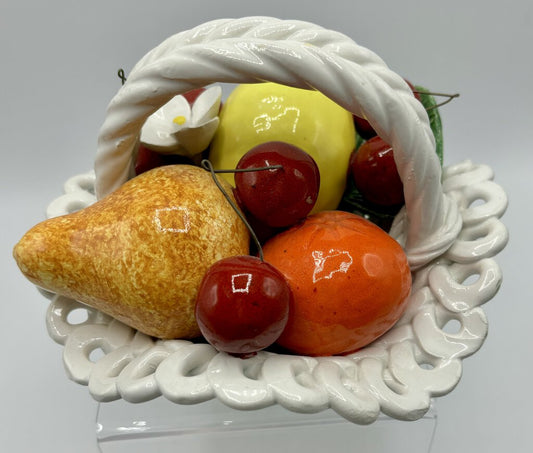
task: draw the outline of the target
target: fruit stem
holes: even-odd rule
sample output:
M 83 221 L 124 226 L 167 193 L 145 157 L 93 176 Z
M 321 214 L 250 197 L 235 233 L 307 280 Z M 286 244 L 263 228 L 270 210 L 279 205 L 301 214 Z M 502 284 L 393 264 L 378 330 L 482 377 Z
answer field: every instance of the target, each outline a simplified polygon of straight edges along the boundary
M 424 91 L 420 90 L 416 90 L 413 92 L 420 94 L 424 94 L 432 96 L 437 96 L 444 97 L 448 98 L 446 100 L 442 102 L 429 107 L 425 110 L 429 110 L 440 107 L 450 102 L 455 98 L 459 97 L 460 95 L 459 93 L 451 94 L 435 92 Z
M 214 173 L 240 173 L 249 172 L 260 171 L 276 169 L 282 169 L 284 165 L 271 165 L 273 166 L 256 167 L 252 168 L 232 169 L 225 169 L 213 170 Z
M 117 73 L 118 77 L 121 79 L 122 83 L 122 85 L 124 85 L 127 79 L 125 75 L 124 69 L 120 68 Z
M 206 170 L 210 172 L 215 183 L 226 199 L 250 232 L 250 234 L 258 250 L 259 259 L 263 262 L 264 258 L 262 247 L 258 238 L 253 229 L 240 209 L 223 187 L 216 175 L 216 173 L 232 173 L 242 171 L 251 171 L 266 170 L 283 167 L 280 165 L 250 169 L 232 170 L 215 170 L 213 167 L 211 162 L 207 159 L 203 159 L 201 162 L 201 166 Z

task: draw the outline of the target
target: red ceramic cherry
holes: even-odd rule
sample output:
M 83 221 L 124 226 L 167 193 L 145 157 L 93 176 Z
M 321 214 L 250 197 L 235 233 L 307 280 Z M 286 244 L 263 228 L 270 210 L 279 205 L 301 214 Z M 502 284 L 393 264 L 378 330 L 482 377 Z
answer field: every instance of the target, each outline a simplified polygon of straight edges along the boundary
M 269 170 L 235 173 L 236 190 L 239 199 L 249 213 L 262 222 L 271 227 L 285 227 L 293 224 L 307 216 L 315 204 L 318 196 L 320 181 L 319 169 L 311 156 L 299 148 L 284 142 L 268 142 L 259 145 L 246 153 L 237 164 L 237 169 L 243 169 L 258 168 L 268 166 L 281 165 L 282 168 Z
M 360 146 L 358 150 L 352 154 L 350 161 L 350 170 L 355 184 L 365 199 L 373 203 L 383 206 L 394 206 L 404 203 L 403 184 L 399 176 L 395 162 L 392 147 L 380 138 L 376 136 L 370 139 Z
M 367 120 L 363 118 L 353 115 L 355 129 L 358 135 L 362 138 L 366 140 L 372 137 L 376 136 L 376 132 Z
M 144 145 L 140 144 L 138 150 L 137 157 L 135 165 L 135 174 L 138 175 L 147 171 L 154 168 L 164 165 L 164 161 L 162 155 L 145 147 Z
M 170 155 L 161 154 L 152 150 L 141 144 L 139 144 L 135 166 L 135 174 L 138 175 L 154 168 L 166 165 L 181 164 L 191 163 L 190 159 L 184 156 L 170 154 Z
M 233 189 L 233 194 L 238 206 L 244 215 L 251 228 L 254 232 L 258 239 L 261 244 L 265 243 L 269 239 L 283 230 L 283 228 L 278 228 L 270 226 L 266 224 L 260 220 L 254 217 L 246 208 L 241 200 L 240 200 L 238 191 L 235 189 Z
M 206 340 L 217 349 L 234 355 L 247 356 L 267 347 L 274 343 L 285 328 L 289 313 L 289 307 L 292 303 L 292 293 L 284 276 L 271 265 L 253 256 L 237 256 L 219 260 L 209 268 L 203 279 L 199 291 L 195 311 L 197 323 Z

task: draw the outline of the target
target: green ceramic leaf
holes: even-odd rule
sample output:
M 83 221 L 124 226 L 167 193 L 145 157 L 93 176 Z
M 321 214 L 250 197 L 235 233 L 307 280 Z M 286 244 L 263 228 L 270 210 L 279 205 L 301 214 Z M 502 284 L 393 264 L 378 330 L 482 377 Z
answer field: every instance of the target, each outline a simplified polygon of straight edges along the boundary
M 430 125 L 434 135 L 436 143 L 436 152 L 439 157 L 441 165 L 443 164 L 443 139 L 442 124 L 439 111 L 436 107 L 437 103 L 435 99 L 432 95 L 426 93 L 429 91 L 425 88 L 420 86 L 415 86 L 415 90 L 419 92 L 421 100 L 421 102 L 425 108 L 428 114 Z

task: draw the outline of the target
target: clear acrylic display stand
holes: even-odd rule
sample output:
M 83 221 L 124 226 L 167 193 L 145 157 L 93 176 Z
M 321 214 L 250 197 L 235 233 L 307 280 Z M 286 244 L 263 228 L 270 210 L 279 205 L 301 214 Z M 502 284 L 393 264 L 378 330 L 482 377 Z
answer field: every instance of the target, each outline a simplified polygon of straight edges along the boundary
M 249 411 L 234 410 L 215 400 L 193 405 L 178 405 L 161 397 L 149 402 L 136 404 L 119 401 L 98 404 L 96 442 L 102 453 L 132 453 L 152 451 L 160 453 L 170 452 L 205 453 L 213 452 L 222 453 L 289 451 L 322 452 L 354 452 L 377 453 L 392 452 L 429 453 L 437 424 L 437 412 L 433 405 L 424 417 L 414 422 L 399 421 L 382 415 L 371 425 L 361 426 L 349 422 L 330 410 L 315 414 L 300 414 L 291 412 L 279 406 L 272 406 L 264 409 Z

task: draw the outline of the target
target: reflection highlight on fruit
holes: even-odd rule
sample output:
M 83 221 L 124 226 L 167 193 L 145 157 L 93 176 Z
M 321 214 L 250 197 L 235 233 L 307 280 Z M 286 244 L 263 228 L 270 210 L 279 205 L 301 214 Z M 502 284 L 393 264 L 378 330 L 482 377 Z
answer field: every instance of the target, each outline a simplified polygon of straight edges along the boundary
M 315 250 L 311 252 L 312 257 L 314 261 L 315 266 L 312 277 L 312 282 L 315 283 L 323 279 L 331 279 L 339 272 L 347 273 L 353 263 L 353 259 L 349 251 L 345 250 L 332 249 L 326 252 L 322 250 Z

